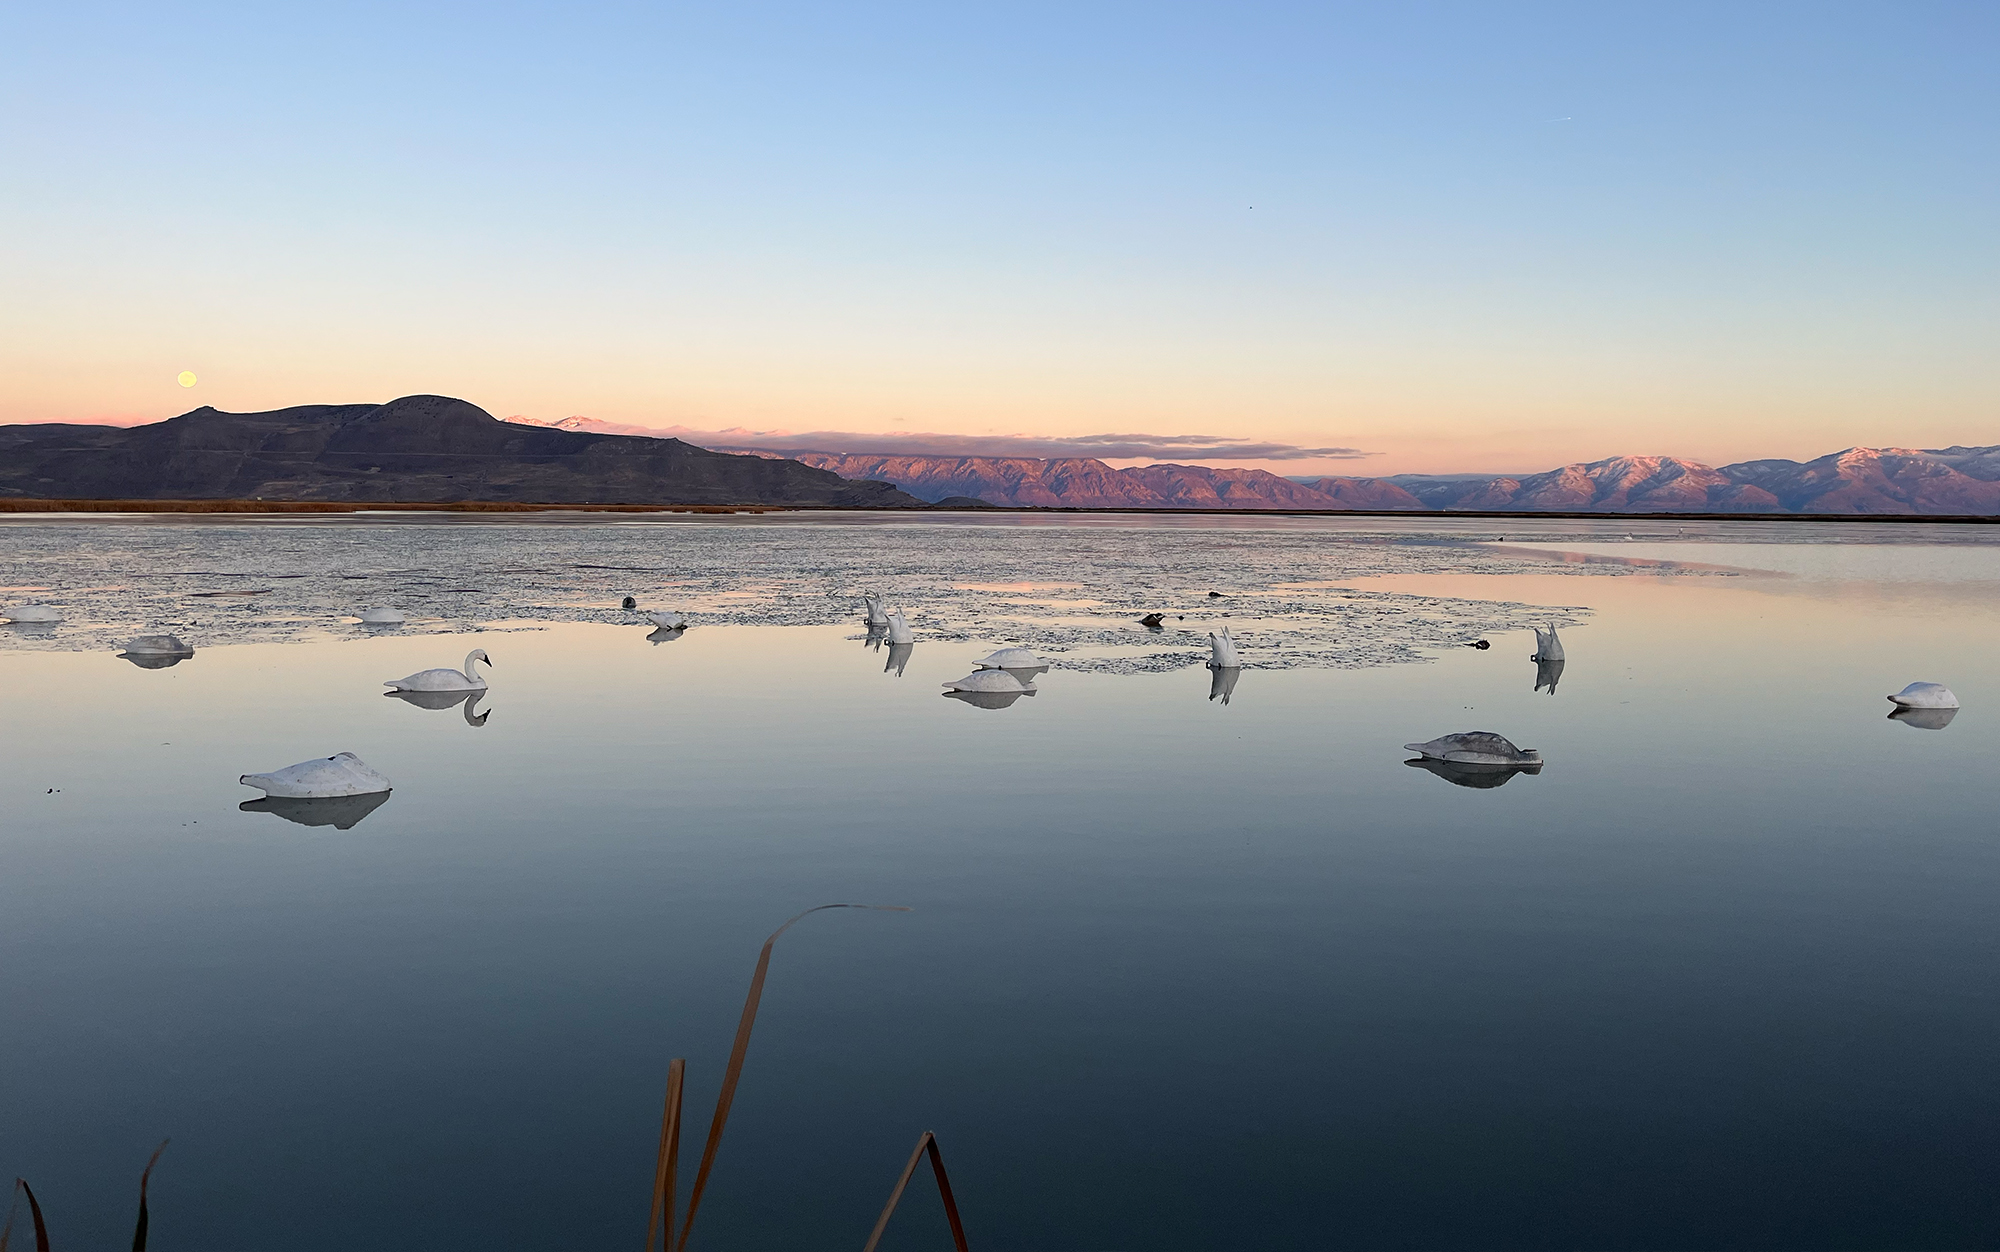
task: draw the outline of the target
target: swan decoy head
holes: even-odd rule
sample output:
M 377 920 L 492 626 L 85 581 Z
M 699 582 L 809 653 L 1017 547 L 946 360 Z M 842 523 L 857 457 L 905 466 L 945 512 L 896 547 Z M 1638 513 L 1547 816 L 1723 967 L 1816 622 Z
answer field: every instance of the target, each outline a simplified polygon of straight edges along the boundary
M 484 649 L 475 649 L 468 653 L 463 667 L 465 672 L 470 676 L 474 662 L 483 663 L 491 667 L 493 663 Z

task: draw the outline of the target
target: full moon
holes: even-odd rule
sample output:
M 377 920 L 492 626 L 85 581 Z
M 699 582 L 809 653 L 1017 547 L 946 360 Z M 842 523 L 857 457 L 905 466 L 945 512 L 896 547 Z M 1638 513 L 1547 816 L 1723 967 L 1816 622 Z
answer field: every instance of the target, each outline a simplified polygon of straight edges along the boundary
M 185 388 L 194 386 L 197 381 L 196 375 L 190 371 L 183 371 L 178 376 L 178 381 L 181 386 Z

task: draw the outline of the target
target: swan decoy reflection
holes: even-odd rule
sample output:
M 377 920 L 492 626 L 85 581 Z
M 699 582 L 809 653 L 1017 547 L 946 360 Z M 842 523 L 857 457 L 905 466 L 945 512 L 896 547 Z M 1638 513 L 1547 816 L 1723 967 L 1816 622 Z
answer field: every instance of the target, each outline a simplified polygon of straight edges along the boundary
M 1941 730 L 1947 727 L 1958 714 L 1959 709 L 1954 707 L 1935 708 L 1899 707 L 1886 716 L 1890 719 L 1918 729 L 1929 730 Z
M 42 604 L 28 604 L 0 610 L 0 620 L 17 624 L 53 624 L 62 621 L 60 611 L 53 606 Z
M 123 652 L 129 658 L 152 657 L 182 659 L 193 656 L 194 649 L 175 635 L 169 634 L 139 636 L 127 641 L 123 646 Z M 163 666 L 148 666 L 157 668 Z
M 164 654 L 136 654 L 128 652 L 121 652 L 115 655 L 139 668 L 153 670 L 169 668 L 191 658 L 192 653 Z
M 383 693 L 385 697 L 392 698 L 422 709 L 438 711 L 462 705 L 466 722 L 475 727 L 484 725 L 491 710 L 475 712 L 476 706 L 488 693 L 485 687 L 460 691 L 433 691 L 391 690 Z
M 308 798 L 267 796 L 243 802 L 238 806 L 240 811 L 273 813 L 287 821 L 307 826 L 331 826 L 338 830 L 349 830 L 390 799 L 390 792 L 383 791 L 340 797 Z
M 1211 656 L 1207 666 L 1213 669 L 1226 669 L 1239 668 L 1241 664 L 1236 647 L 1236 643 L 1231 635 L 1228 627 L 1224 626 L 1219 633 L 1212 632 L 1207 636 L 1211 647 Z
M 1505 737 L 1493 732 L 1475 731 L 1448 734 L 1426 742 L 1403 745 L 1406 751 L 1418 752 L 1425 758 L 1464 766 L 1514 768 L 1540 767 L 1543 762 L 1538 750 L 1518 748 Z
M 1918 681 L 1910 683 L 1901 692 L 1885 697 L 1902 708 L 1923 709 L 1956 709 L 1961 706 L 1954 693 L 1947 687 L 1939 683 Z
M 1530 659 L 1541 661 L 1559 662 L 1565 660 L 1565 655 L 1554 624 L 1550 623 L 1546 633 L 1538 628 L 1534 629 L 1536 640 L 1536 652 Z
M 946 697 L 977 708 L 993 710 L 1008 708 L 1022 698 L 1037 695 L 1037 689 L 1031 688 L 1011 692 L 949 691 L 941 693 Z
M 1489 789 L 1501 786 L 1519 774 L 1539 774 L 1540 765 L 1514 767 L 1469 765 L 1429 758 L 1417 758 L 1404 762 L 1407 766 L 1422 769 L 1457 786 L 1479 789 Z
M 882 646 L 886 639 L 887 631 L 886 623 L 880 624 L 869 624 L 863 637 L 864 646 L 870 650 L 879 650 Z
M 350 752 L 342 752 L 326 758 L 317 758 L 265 773 L 240 775 L 239 783 L 263 790 L 270 796 L 302 799 L 352 796 L 391 791 L 392 786 L 389 780 Z
M 686 634 L 686 626 L 671 628 L 662 627 L 652 630 L 646 637 L 652 644 L 656 645 L 681 639 Z
M 365 625 L 376 626 L 402 625 L 406 620 L 405 614 L 393 608 L 384 606 L 377 606 L 362 609 L 358 614 L 360 622 Z
M 1213 667 L 1211 671 L 1211 686 L 1208 698 L 1211 702 L 1219 699 L 1224 706 L 1228 704 L 1242 672 L 1241 667 Z
M 1551 696 L 1555 694 L 1557 683 L 1563 673 L 1565 662 L 1561 660 L 1538 659 L 1534 691 L 1540 692 L 1545 687 Z
M 943 684 L 948 691 L 990 693 L 1009 693 L 1016 694 L 1033 689 L 1032 680 L 1022 678 L 1004 669 L 980 669 L 960 679 Z
M 897 678 L 903 676 L 905 667 L 913 652 L 915 646 L 911 643 L 896 643 L 890 645 L 883 673 L 893 673 Z
M 396 680 L 385 680 L 385 685 L 396 691 L 430 692 L 484 690 L 488 683 L 474 671 L 475 662 L 493 665 L 483 649 L 476 649 L 467 654 L 462 671 L 445 668 L 428 669 Z
M 914 634 L 900 609 L 889 613 L 886 624 L 888 641 L 894 645 L 910 644 L 914 642 Z

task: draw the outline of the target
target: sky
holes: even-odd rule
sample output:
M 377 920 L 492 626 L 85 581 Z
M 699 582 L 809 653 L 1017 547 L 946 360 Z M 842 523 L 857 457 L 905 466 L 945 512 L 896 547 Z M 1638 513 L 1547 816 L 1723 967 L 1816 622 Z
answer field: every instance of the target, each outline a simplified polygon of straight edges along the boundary
M 1707 462 L 1818 455 L 1851 445 L 2000 444 L 2000 75 L 2000 7 L 1988 3 L 1366 4 L 1212 3 L 816 4 L 102 4 L 0 5 L 0 422 L 157 420 L 204 404 L 239 411 L 441 392 L 507 415 L 669 427 L 974 437 L 1045 448 L 1167 439 L 1287 473 L 1526 472 L 1617 454 L 1669 454 Z

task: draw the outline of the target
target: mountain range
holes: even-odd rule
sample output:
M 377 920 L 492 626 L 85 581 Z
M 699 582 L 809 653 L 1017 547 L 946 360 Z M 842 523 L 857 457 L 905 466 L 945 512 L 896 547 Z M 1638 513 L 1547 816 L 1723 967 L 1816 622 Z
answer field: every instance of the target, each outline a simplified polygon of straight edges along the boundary
M 266 412 L 228 413 L 205 407 L 153 424 L 125 427 L 76 424 L 0 425 L 0 497 L 47 499 L 241 499 L 391 502 L 471 501 L 584 504 L 809 505 L 843 507 L 924 507 L 922 502 L 884 482 L 856 481 L 790 460 L 721 453 L 675 440 L 541 428 L 500 421 L 468 401 L 421 394 L 380 404 L 302 406 Z

